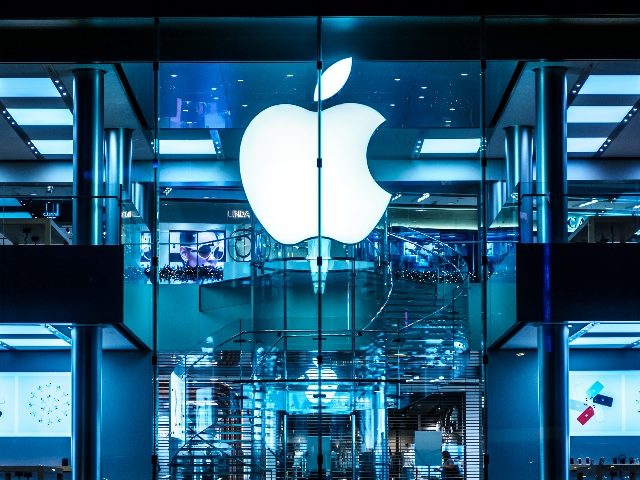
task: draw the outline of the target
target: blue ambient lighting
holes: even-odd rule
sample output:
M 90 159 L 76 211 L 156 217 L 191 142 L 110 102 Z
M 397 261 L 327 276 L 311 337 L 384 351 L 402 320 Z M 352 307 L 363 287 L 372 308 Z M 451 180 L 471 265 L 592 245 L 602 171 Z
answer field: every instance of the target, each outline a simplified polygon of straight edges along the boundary
M 33 108 L 7 108 L 8 112 L 19 125 L 28 126 L 73 126 L 73 115 L 67 108 L 55 109 Z

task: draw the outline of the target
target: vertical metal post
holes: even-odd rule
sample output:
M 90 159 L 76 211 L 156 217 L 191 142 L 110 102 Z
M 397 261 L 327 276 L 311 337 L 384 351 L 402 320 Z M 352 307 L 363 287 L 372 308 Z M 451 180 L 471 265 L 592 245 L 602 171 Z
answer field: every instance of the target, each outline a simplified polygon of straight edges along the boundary
M 103 185 L 102 178 L 104 157 L 103 132 L 104 102 L 104 71 L 96 69 L 74 69 L 74 125 L 73 130 L 74 144 L 73 167 L 73 236 L 75 245 L 102 245 L 103 233 L 101 199 Z M 102 326 L 73 324 L 72 333 L 72 351 L 71 358 L 72 380 L 72 480 L 99 480 L 101 469 L 100 448 L 101 420 Z
M 72 449 L 71 453 L 72 461 L 71 471 L 73 480 L 99 480 L 101 469 L 101 447 L 100 443 L 101 425 L 101 393 L 102 345 L 102 331 L 101 327 L 76 325 L 72 329 L 72 349 L 71 353 L 72 377 Z
M 105 243 L 109 245 L 120 245 L 121 225 L 121 211 L 120 204 L 125 192 L 130 191 L 130 186 L 126 183 L 130 177 L 132 154 L 132 130 L 124 128 L 109 128 L 104 131 L 105 144 Z
M 569 441 L 568 422 L 568 330 L 566 325 L 553 323 L 559 319 L 551 318 L 551 251 L 549 243 L 566 243 L 567 237 L 566 114 L 567 92 L 566 69 L 561 67 L 542 67 L 536 69 L 536 160 L 537 234 L 538 242 L 546 244 L 543 263 L 544 274 L 544 316 L 538 329 L 539 394 L 541 479 L 568 480 Z
M 505 128 L 505 145 L 507 188 L 507 195 L 512 199 L 518 201 L 519 209 L 518 227 L 520 243 L 533 243 L 533 184 L 533 127 L 524 125 L 513 125 Z

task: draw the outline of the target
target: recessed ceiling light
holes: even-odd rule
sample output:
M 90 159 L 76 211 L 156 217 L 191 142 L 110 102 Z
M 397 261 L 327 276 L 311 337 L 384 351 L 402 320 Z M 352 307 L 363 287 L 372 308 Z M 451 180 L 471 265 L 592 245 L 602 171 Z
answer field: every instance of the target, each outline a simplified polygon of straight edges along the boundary
M 238 79 L 237 82 L 242 82 L 245 80 L 241 79 Z
M 464 76 L 468 76 L 468 73 L 462 73 L 459 75 Z
M 173 78 L 175 78 L 179 75 L 175 74 L 171 74 L 169 75 Z
M 598 151 L 602 144 L 606 141 L 607 137 L 587 137 L 583 138 L 567 138 L 567 152 L 575 153 L 579 153 L 594 152 Z
M 0 78 L 0 97 L 59 97 L 60 93 L 50 78 Z
M 480 138 L 462 139 L 438 139 L 428 138 L 423 141 L 421 152 L 423 154 L 457 154 L 468 153 L 466 154 L 476 153 L 480 147 Z
M 620 123 L 628 113 L 632 107 L 631 105 L 627 106 L 570 106 L 567 110 L 567 123 Z
M 398 82 L 402 79 L 399 78 L 394 78 L 395 81 Z
M 596 94 L 605 95 L 611 94 L 630 95 L 636 95 L 640 94 L 640 75 L 590 75 L 585 82 L 578 95 Z
M 73 155 L 73 140 L 37 140 L 35 139 L 31 141 L 41 153 L 45 155 Z
M 427 86 L 421 86 L 420 88 L 423 90 L 427 89 Z
M 217 87 L 211 87 L 212 92 L 213 91 L 216 91 L 217 89 Z
M 607 323 L 603 322 L 593 326 L 589 331 L 589 333 L 627 333 L 640 334 L 640 324 L 634 323 Z
M 60 338 L 53 338 L 14 338 L 8 339 L 6 338 L 2 340 L 5 344 L 15 348 L 26 348 L 33 347 L 31 348 L 44 347 L 69 347 L 70 343 Z
M 162 154 L 181 155 L 216 155 L 216 149 L 211 139 L 193 139 L 183 140 L 161 139 L 160 142 L 160 153 Z
M 594 198 L 594 199 L 591 200 L 580 204 L 579 203 L 578 208 L 582 208 L 588 206 L 598 203 L 598 200 Z
M 241 106 L 245 108 L 249 105 L 246 104 L 242 104 Z
M 457 110 L 453 107 L 449 108 L 450 111 L 454 111 Z
M 518 352 L 517 351 L 516 356 L 520 357 L 525 355 L 525 353 L 523 352 Z
M 606 337 L 603 336 L 593 337 L 583 335 L 569 342 L 571 346 L 625 346 L 634 343 L 640 339 L 638 336 L 628 337 L 618 337 L 614 336 Z
M 425 97 L 422 95 L 417 98 L 421 99 L 424 99 Z
M 295 75 L 291 74 L 286 74 L 286 77 L 289 78 L 293 77 Z
M 215 100 L 219 100 L 219 97 L 215 96 L 217 97 L 212 98 Z
M 445 120 L 445 123 L 450 123 L 453 121 L 449 120 Z

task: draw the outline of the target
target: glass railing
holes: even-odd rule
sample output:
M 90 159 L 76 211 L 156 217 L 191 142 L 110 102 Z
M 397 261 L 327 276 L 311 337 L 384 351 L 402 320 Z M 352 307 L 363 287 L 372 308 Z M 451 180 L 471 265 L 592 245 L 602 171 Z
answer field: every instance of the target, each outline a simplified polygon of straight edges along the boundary
M 312 475 L 321 439 L 324 455 L 334 454 L 330 469 L 337 476 L 373 470 L 380 479 L 387 476 L 388 448 L 385 434 L 386 410 L 423 398 L 458 378 L 466 368 L 468 348 L 468 268 L 461 254 L 439 240 L 417 230 L 405 229 L 385 235 L 382 227 L 358 245 L 346 245 L 331 241 L 309 241 L 286 247 L 265 236 L 257 243 L 252 232 L 251 271 L 249 276 L 201 284 L 201 309 L 219 320 L 218 310 L 253 299 L 248 309 L 183 357 L 171 376 L 171 476 L 175 479 L 197 474 L 218 476 L 252 474 L 264 479 Z M 429 260 L 418 270 L 400 269 L 401 260 L 388 257 L 391 242 L 401 242 Z M 225 285 L 249 291 L 243 298 L 233 299 Z

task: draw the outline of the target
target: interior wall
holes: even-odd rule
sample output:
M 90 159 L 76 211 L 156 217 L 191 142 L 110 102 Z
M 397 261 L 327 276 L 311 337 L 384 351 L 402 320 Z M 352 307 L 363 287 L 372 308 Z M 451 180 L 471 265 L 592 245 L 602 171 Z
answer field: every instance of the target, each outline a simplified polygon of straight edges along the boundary
M 522 350 L 526 355 L 516 356 L 517 350 L 502 350 L 491 353 L 487 370 L 487 386 L 489 477 L 493 480 L 509 480 L 516 477 L 522 480 L 538 480 L 540 476 L 537 352 L 533 350 Z M 621 453 L 636 458 L 640 456 L 640 436 L 586 436 L 570 438 L 570 456 L 574 458 L 604 458 L 608 462 Z M 640 350 L 581 350 L 571 349 L 570 354 L 570 367 L 572 371 L 640 369 Z
M 104 351 L 103 359 L 102 422 L 102 467 L 101 478 L 112 480 L 151 479 L 152 429 L 152 371 L 150 353 L 139 351 L 111 351 Z M 71 443 L 70 438 L 54 437 L 0 437 L 0 465 L 60 465 L 63 458 L 70 459 Z M 0 370 L 8 372 L 70 372 L 70 351 L 6 351 L 0 353 Z

